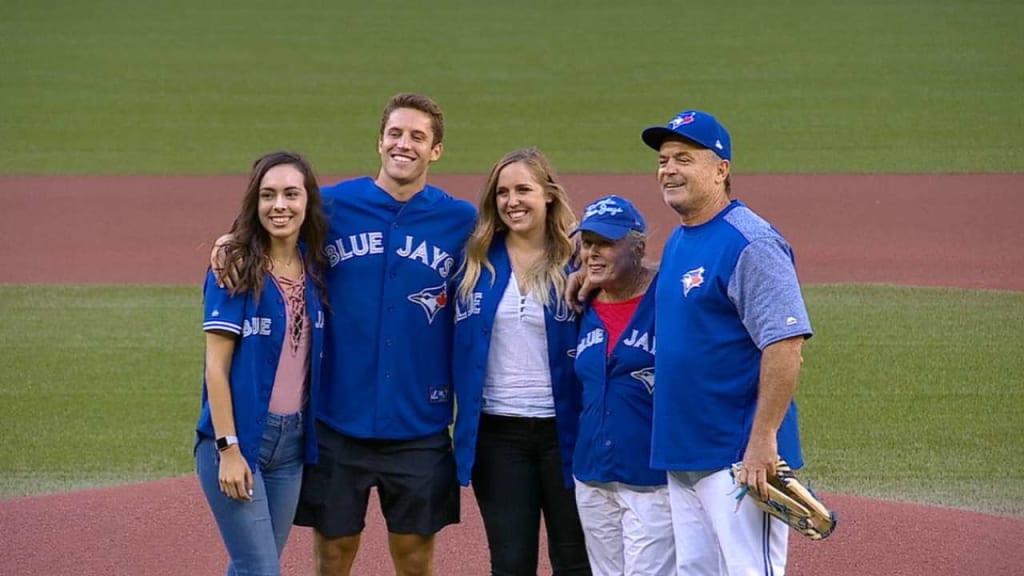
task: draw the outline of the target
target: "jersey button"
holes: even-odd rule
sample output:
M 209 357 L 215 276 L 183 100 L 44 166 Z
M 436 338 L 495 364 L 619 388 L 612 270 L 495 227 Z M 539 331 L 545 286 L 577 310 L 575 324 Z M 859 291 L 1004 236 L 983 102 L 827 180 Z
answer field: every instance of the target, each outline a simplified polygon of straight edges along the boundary
M 606 440 L 604 444 L 609 447 L 613 445 L 613 441 L 609 440 Z
M 385 343 L 388 347 L 392 346 L 392 339 L 388 338 L 386 340 L 385 338 Z
M 391 373 L 389 372 L 385 372 L 384 376 L 386 379 L 390 379 L 391 377 Z

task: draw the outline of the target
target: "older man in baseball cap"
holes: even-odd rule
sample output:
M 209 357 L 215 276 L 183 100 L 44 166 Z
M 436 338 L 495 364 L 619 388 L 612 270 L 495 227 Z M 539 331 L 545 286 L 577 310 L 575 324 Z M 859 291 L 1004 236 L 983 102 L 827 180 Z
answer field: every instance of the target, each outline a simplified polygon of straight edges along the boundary
M 666 241 L 656 291 L 658 388 L 654 400 L 651 465 L 667 471 L 679 573 L 718 574 L 723 561 L 729 575 L 784 573 L 789 535 L 785 524 L 763 513 L 749 499 L 735 500 L 735 490 L 745 487 L 763 493 L 781 455 L 794 469 L 803 465 L 794 397 L 798 381 L 803 341 L 813 334 L 797 277 L 792 249 L 776 228 L 731 196 L 732 141 L 724 125 L 710 113 L 690 109 L 642 132 L 642 141 L 658 153 L 657 177 L 665 203 L 679 214 L 680 224 Z M 714 560 L 696 546 L 704 527 L 713 529 L 720 553 Z M 743 464 L 734 480 L 730 468 L 735 461 Z

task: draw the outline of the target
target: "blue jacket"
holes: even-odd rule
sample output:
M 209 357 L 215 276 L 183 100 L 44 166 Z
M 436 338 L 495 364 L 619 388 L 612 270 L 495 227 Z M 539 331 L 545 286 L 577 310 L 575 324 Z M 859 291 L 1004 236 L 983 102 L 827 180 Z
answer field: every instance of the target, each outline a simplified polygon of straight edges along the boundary
M 229 378 L 235 426 L 242 454 L 252 469 L 257 469 L 262 437 L 279 360 L 287 332 L 285 300 L 268 272 L 259 303 L 252 292 L 231 296 L 226 289 L 218 287 L 212 272 L 208 272 L 204 288 L 204 331 L 217 330 L 239 335 L 232 358 Z M 318 458 L 314 421 L 317 407 L 315 403 L 319 393 L 324 341 L 325 312 L 311 278 L 307 275 L 305 291 L 306 310 L 312 324 L 307 391 L 308 400 L 303 412 L 305 463 L 315 463 Z M 202 437 L 214 438 L 215 433 L 211 417 L 204 371 L 201 410 L 196 428 L 196 445 Z
M 491 330 L 499 303 L 511 278 L 511 267 L 503 236 L 497 236 L 487 256 L 495 268 L 494 282 L 489 271 L 483 268 L 470 303 L 461 302 L 456 294 L 455 348 L 452 359 L 456 398 L 458 406 L 454 432 L 455 455 L 459 480 L 462 485 L 469 485 L 474 462 Z M 552 304 L 545 308 L 545 324 L 559 444 L 566 487 L 572 487 L 572 456 L 577 436 L 581 398 L 580 390 L 573 371 L 573 358 L 576 347 L 577 327 L 576 316 L 557 295 L 552 294 Z
M 583 391 L 583 408 L 580 417 L 580 430 L 574 458 L 574 474 L 580 481 L 617 482 L 638 486 L 665 485 L 666 472 L 650 468 L 653 401 L 655 378 L 655 301 L 656 283 L 652 281 L 623 333 L 615 344 L 610 355 L 606 353 L 608 333 L 594 308 L 588 304 L 582 317 L 575 366 Z
M 325 374 L 318 418 L 334 430 L 352 437 L 397 440 L 419 438 L 445 431 L 453 420 L 451 373 L 453 307 L 448 303 L 455 271 L 464 244 L 475 222 L 475 207 L 430 185 L 402 204 L 368 178 L 359 178 L 322 189 L 330 230 L 325 248 L 330 263 L 325 275 L 333 317 L 327 328 Z

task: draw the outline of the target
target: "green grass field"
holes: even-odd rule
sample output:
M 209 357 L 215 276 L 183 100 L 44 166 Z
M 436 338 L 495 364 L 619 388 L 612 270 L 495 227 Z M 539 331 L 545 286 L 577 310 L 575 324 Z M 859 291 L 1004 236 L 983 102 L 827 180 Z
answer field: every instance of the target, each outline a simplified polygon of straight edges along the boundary
M 707 4 L 664 0 L 490 3 L 465 0 L 434 2 L 238 2 L 92 0 L 52 3 L 11 0 L 0 3 L 0 174 L 118 174 L 243 173 L 254 157 L 273 148 L 295 148 L 311 158 L 321 174 L 373 172 L 380 109 L 390 94 L 410 90 L 433 94 L 448 114 L 446 150 L 437 172 L 481 173 L 512 147 L 540 145 L 563 173 L 652 171 L 652 157 L 639 141 L 639 130 L 691 106 L 713 111 L 732 129 L 736 171 L 742 173 L 1024 172 L 1024 120 L 1019 103 L 1024 90 L 1024 3 L 1007 0 L 784 1 Z M 1020 329 L 1024 324 L 1024 293 L 848 286 L 810 286 L 805 292 L 818 335 L 807 344 L 800 399 L 810 478 L 824 490 L 1024 515 L 1024 452 L 1019 441 L 1024 385 Z M 199 405 L 202 353 L 199 287 L 25 287 L 0 284 L 0 423 L 0 498 L 163 477 L 191 472 L 191 432 Z
M 1004 514 L 1024 515 L 1024 448 L 1019 444 L 1020 405 L 1024 405 L 1024 358 L 1019 353 L 1019 329 L 1024 323 L 1024 293 L 886 287 L 811 286 L 805 292 L 817 335 L 807 344 L 799 400 L 808 461 L 806 476 L 827 491 L 964 507 Z M 7 370 L 0 372 L 0 421 L 5 422 L 5 441 L 0 444 L 0 498 L 191 473 L 191 433 L 198 411 L 202 364 L 202 336 L 198 287 L 0 287 L 0 346 L 5 352 Z
M 736 172 L 995 172 L 1024 170 L 1024 118 L 1018 107 L 1024 88 L 1024 3 L 1008 0 L 785 1 L 681 4 L 670 0 L 494 3 L 465 0 L 372 2 L 183 1 L 172 3 L 114 0 L 43 3 L 14 0 L 0 5 L 0 173 L 238 173 L 265 150 L 286 147 L 306 152 L 322 173 L 361 173 L 374 170 L 379 113 L 389 94 L 409 90 L 431 93 L 448 114 L 447 152 L 437 171 L 480 174 L 508 149 L 538 144 L 562 172 L 647 172 L 653 161 L 637 136 L 644 126 L 664 122 L 687 106 L 714 111 L 733 131 Z

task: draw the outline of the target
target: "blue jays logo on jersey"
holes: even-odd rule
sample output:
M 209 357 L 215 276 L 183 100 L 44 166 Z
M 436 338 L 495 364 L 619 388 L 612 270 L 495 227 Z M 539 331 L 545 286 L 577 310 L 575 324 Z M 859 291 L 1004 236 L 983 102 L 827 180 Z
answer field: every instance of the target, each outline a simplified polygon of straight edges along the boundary
M 692 289 L 702 286 L 704 282 L 704 274 L 705 270 L 703 266 L 698 268 L 694 269 L 687 272 L 683 275 L 682 280 L 684 296 L 685 298 Z
M 428 322 L 431 325 L 435 317 L 440 310 L 446 307 L 448 299 L 447 288 L 447 284 L 443 283 L 438 286 L 427 288 L 408 296 L 408 300 L 420 305 L 423 309 L 427 316 Z
M 653 395 L 655 383 L 655 367 L 648 367 L 635 371 L 631 372 L 631 376 L 644 384 L 647 390 L 651 394 Z

